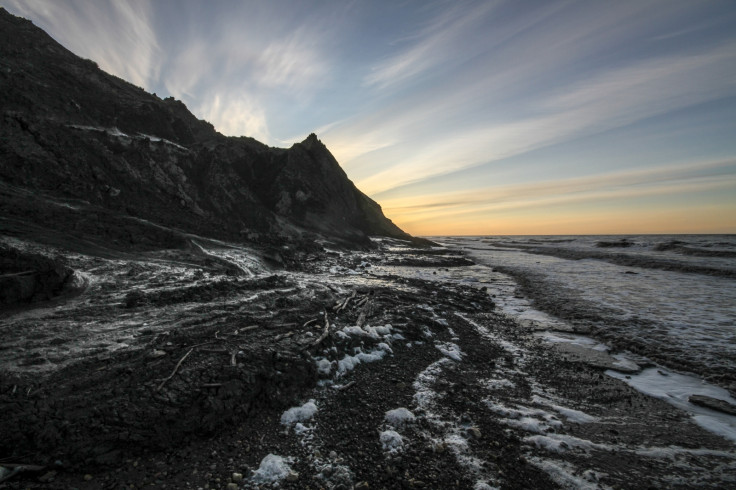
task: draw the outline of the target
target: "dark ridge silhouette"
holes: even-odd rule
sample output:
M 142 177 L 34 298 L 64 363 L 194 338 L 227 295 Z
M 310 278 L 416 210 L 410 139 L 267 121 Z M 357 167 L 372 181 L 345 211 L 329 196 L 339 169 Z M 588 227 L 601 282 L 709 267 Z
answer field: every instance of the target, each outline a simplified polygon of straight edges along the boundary
M 384 216 L 379 205 L 356 188 L 326 147 L 313 135 L 287 149 L 269 147 L 249 137 L 224 137 L 209 123 L 193 116 L 183 103 L 172 98 L 161 98 L 99 69 L 95 63 L 74 55 L 29 21 L 0 10 L 0 225 L 5 233 L 33 235 L 28 222 L 47 231 L 56 231 L 121 249 L 182 245 L 186 232 L 229 240 L 276 243 L 312 241 L 321 237 L 352 246 L 369 246 L 368 234 L 412 239 Z

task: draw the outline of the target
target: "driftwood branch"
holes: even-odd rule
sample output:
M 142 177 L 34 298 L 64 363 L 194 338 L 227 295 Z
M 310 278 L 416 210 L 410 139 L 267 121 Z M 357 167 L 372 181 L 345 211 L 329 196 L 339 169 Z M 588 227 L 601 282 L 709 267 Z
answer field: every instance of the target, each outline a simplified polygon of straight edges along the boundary
M 178 362 L 175 367 L 171 374 L 161 382 L 159 386 L 157 387 L 156 391 L 160 391 L 167 381 L 171 379 L 176 373 L 183 362 L 193 351 L 195 347 L 192 347 Z
M 323 331 L 319 337 L 315 341 L 301 349 L 302 351 L 308 349 L 306 348 L 314 347 L 318 345 L 328 336 L 330 326 L 326 311 L 324 315 L 325 321 L 325 325 Z
M 357 292 L 353 289 L 351 296 L 348 296 L 343 302 L 338 304 L 337 306 L 333 308 L 335 312 L 339 312 L 343 310 L 347 305 L 351 299 L 352 299 L 356 296 Z
M 346 384 L 335 388 L 337 391 L 341 391 L 349 389 L 351 387 L 356 384 L 356 381 L 354 380 Z

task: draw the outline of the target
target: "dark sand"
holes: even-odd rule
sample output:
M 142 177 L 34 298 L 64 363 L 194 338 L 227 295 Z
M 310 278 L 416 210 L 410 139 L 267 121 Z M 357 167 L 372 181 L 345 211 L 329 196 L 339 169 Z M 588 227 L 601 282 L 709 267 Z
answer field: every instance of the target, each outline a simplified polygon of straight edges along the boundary
M 66 253 L 69 265 L 78 272 L 77 294 L 8 311 L 0 317 L 0 410 L 3 414 L 0 442 L 0 463 L 7 477 L 20 464 L 35 465 L 0 483 L 0 488 L 294 488 L 569 488 L 726 487 L 736 484 L 736 455 L 733 444 L 701 429 L 683 412 L 605 375 L 600 362 L 543 344 L 533 332 L 494 311 L 493 299 L 480 287 L 404 278 L 385 272 L 395 265 L 435 269 L 467 266 L 467 259 L 449 251 L 398 249 L 359 253 L 306 251 L 292 254 L 300 270 L 270 272 L 236 259 L 243 254 L 207 243 L 184 250 L 107 255 Z M 253 473 L 269 453 L 286 458 L 290 468 L 277 483 L 260 483 Z M 280 423 L 284 410 L 313 401 L 319 410 L 298 428 Z M 387 422 L 385 412 L 403 407 L 415 417 L 405 424 Z M 380 436 L 398 433 L 404 442 L 392 452 L 383 447 Z M 330 367 L 329 373 L 317 370 L 320 359 Z M 371 272 L 382 264 L 382 274 Z

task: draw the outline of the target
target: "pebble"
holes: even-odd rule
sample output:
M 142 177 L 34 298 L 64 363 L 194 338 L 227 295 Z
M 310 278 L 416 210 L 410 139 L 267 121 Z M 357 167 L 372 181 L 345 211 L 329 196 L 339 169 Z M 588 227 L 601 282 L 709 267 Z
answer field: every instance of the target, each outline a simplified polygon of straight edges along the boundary
M 90 474 L 85 474 L 84 476 L 84 480 L 87 481 L 89 481 L 93 479 L 93 476 Z
M 235 483 L 231 483 L 233 482 L 229 483 L 228 483 L 226 487 L 227 490 L 236 490 L 238 489 L 238 485 Z
M 232 474 L 232 478 L 233 482 L 238 483 L 242 482 L 243 480 L 243 476 L 241 473 L 237 473 L 237 472 Z

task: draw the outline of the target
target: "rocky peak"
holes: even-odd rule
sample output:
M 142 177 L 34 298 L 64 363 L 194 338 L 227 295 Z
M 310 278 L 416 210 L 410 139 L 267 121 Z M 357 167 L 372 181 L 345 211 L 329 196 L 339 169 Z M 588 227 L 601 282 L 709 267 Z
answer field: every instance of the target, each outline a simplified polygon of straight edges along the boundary
M 380 206 L 357 189 L 315 133 L 288 149 L 271 148 L 248 137 L 226 137 L 216 132 L 212 125 L 193 116 L 182 102 L 172 98 L 162 99 L 99 69 L 95 63 L 75 56 L 38 28 L 0 8 L 0 182 L 8 192 L 0 192 L 0 206 L 20 220 L 32 215 L 40 225 L 92 238 L 101 237 L 124 246 L 135 246 L 143 238 L 131 228 L 121 224 L 141 219 L 167 229 L 233 240 L 255 235 L 297 236 L 309 231 L 356 244 L 366 244 L 368 234 L 410 238 L 383 215 Z M 154 246 L 160 235 L 166 244 L 172 243 L 171 234 L 147 231 L 146 238 Z M 83 206 L 59 208 L 59 201 L 83 202 Z M 18 201 L 19 195 L 34 195 L 34 200 Z M 95 220 L 83 219 L 94 209 Z

